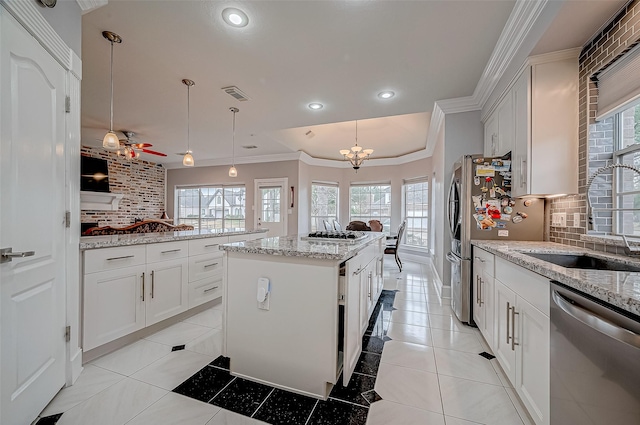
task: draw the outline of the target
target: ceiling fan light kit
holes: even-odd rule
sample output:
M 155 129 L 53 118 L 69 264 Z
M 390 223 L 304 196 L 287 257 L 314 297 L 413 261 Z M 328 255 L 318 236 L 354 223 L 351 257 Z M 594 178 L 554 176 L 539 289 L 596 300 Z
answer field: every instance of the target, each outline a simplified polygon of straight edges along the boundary
M 365 160 L 369 159 L 370 155 L 375 151 L 372 149 L 364 149 L 358 145 L 358 123 L 356 119 L 356 134 L 355 138 L 356 142 L 354 146 L 349 149 L 345 149 L 338 151 L 343 156 L 345 160 L 349 161 L 356 172 L 358 170 Z
M 194 159 L 192 153 L 190 149 L 190 88 L 195 85 L 195 81 L 187 79 L 183 79 L 182 83 L 187 86 L 187 150 L 183 158 L 183 165 L 191 167 L 194 166 Z
M 108 150 L 118 150 L 120 147 L 119 139 L 113 130 L 113 51 L 114 43 L 122 43 L 122 39 L 119 35 L 109 31 L 103 31 L 102 33 L 103 37 L 109 41 L 111 46 L 110 52 L 110 123 L 109 132 L 104 136 L 102 146 Z
M 229 177 L 237 177 L 238 174 L 235 165 L 235 121 L 236 113 L 239 112 L 239 109 L 234 107 L 230 107 L 229 110 L 233 113 L 232 136 L 232 165 L 229 170 L 229 174 L 228 172 Z

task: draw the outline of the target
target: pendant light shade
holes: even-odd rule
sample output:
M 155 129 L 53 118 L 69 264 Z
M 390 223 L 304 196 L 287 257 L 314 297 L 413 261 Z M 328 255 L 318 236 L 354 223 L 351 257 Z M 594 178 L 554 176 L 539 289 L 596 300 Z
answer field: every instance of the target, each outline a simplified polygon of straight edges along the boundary
M 192 153 L 190 149 L 190 88 L 195 85 L 194 81 L 187 79 L 183 79 L 181 82 L 187 86 L 187 150 L 184 155 L 183 160 L 183 165 L 186 166 L 193 167 L 195 162 Z
M 232 137 L 232 165 L 229 170 L 229 177 L 237 177 L 238 174 L 235 165 L 235 117 L 237 112 L 239 112 L 239 108 L 232 107 L 228 109 L 233 113 Z
M 110 54 L 110 125 L 109 130 L 103 139 L 103 148 L 110 150 L 117 150 L 120 146 L 120 142 L 118 137 L 113 130 L 113 51 L 114 43 L 122 43 L 122 38 L 118 35 L 110 31 L 103 31 L 102 33 L 103 37 L 109 41 L 111 45 Z

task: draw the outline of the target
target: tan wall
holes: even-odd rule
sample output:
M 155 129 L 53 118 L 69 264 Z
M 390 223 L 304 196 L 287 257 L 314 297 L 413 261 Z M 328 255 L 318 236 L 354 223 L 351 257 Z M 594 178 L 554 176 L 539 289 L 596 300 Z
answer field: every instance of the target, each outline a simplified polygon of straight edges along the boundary
M 166 196 L 167 212 L 172 219 L 175 215 L 175 190 L 176 186 L 200 185 L 231 184 L 244 184 L 246 188 L 246 229 L 254 229 L 254 217 L 253 213 L 254 199 L 254 180 L 269 178 L 288 178 L 290 186 L 294 186 L 296 194 L 298 190 L 298 161 L 281 161 L 279 162 L 248 164 L 236 165 L 238 172 L 238 177 L 232 178 L 228 176 L 229 166 L 217 166 L 171 169 L 167 171 L 167 192 Z M 288 234 L 298 234 L 298 202 L 296 201 L 292 210 L 288 217 Z

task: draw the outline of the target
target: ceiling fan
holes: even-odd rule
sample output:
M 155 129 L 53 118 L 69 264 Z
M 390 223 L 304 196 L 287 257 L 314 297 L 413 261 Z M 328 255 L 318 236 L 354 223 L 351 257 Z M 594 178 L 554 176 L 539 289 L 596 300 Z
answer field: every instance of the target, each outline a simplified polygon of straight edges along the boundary
M 147 149 L 147 148 L 152 146 L 152 144 L 146 143 L 139 143 L 132 139 L 135 135 L 134 131 L 122 130 L 122 132 L 125 136 L 125 139 L 120 139 L 120 148 L 118 151 L 118 155 L 123 155 L 128 159 L 137 158 L 140 156 L 140 152 L 159 156 L 166 157 L 167 155 L 163 153 Z

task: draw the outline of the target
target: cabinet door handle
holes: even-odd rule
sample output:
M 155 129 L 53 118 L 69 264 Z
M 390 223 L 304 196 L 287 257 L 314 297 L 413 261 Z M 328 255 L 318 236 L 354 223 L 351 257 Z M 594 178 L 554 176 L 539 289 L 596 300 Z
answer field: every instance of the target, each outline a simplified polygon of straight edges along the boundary
M 479 299 L 479 304 L 481 307 L 484 303 L 483 300 L 483 296 L 482 291 L 483 281 L 481 277 L 479 281 L 478 289 L 479 295 L 478 293 Z
M 209 288 L 204 290 L 203 293 L 206 293 L 213 290 L 217 289 L 220 286 L 215 286 L 211 288 Z
M 480 302 L 479 292 L 480 280 L 480 276 L 478 275 L 476 275 L 476 302 L 479 306 Z
M 355 271 L 354 270 L 353 275 L 357 275 L 361 273 L 364 269 L 361 267 L 359 268 Z
M 143 272 L 141 277 L 142 279 L 142 302 L 146 301 L 145 300 L 145 273 Z
M 203 247 L 208 248 L 217 246 L 220 244 L 208 244 L 210 245 L 206 245 Z
M 214 266 L 220 264 L 217 262 L 209 264 L 203 266 L 203 268 L 205 268 L 206 270 L 206 268 Z
M 180 249 L 175 249 L 171 250 L 161 251 L 161 254 L 165 254 L 169 253 L 178 252 L 182 250 Z
M 506 343 L 509 344 L 511 339 L 510 334 L 509 336 L 510 318 L 510 311 L 511 309 L 510 304 L 511 303 L 507 302 L 506 317 L 506 334 L 507 338 L 506 339 Z
M 511 322 L 512 329 L 511 332 L 511 347 L 512 351 L 515 351 L 515 346 L 520 344 L 515 342 L 515 315 L 519 315 L 519 313 L 515 311 L 515 306 L 512 307 Z
M 107 257 L 107 261 L 117 260 L 124 259 L 132 258 L 135 256 L 133 255 L 127 255 L 129 256 L 124 256 L 108 258 Z
M 155 278 L 154 277 L 155 273 L 153 270 L 151 273 L 151 297 L 153 300 L 154 296 L 154 282 Z

